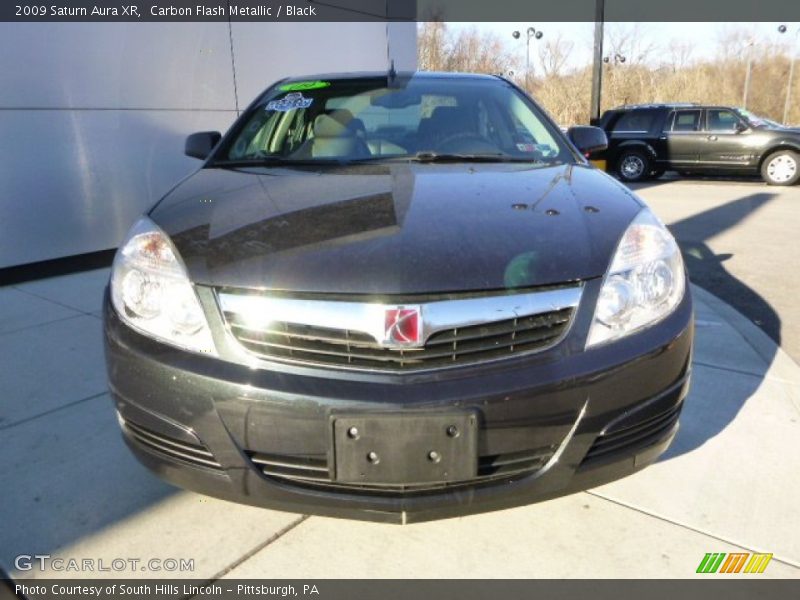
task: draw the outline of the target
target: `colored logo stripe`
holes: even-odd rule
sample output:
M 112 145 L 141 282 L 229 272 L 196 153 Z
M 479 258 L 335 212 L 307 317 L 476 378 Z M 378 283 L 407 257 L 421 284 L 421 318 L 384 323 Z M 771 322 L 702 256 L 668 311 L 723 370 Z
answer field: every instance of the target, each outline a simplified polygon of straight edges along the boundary
M 698 573 L 740 573 L 744 567 L 744 573 L 763 573 L 770 561 L 773 555 L 772 553 L 759 554 L 741 553 L 706 553 L 696 571 Z
M 720 571 L 722 573 L 739 573 L 744 565 L 750 553 L 730 553 L 723 564 Z
M 725 556 L 725 553 L 707 553 L 697 569 L 696 573 L 716 573 L 721 563 Z
M 745 568 L 745 573 L 763 573 L 774 554 L 753 554 L 752 557 Z

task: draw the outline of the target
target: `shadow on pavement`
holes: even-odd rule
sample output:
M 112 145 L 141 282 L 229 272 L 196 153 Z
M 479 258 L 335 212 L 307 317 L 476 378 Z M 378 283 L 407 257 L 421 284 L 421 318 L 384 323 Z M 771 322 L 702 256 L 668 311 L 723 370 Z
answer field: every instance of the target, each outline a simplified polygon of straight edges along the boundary
M 53 554 L 60 549 L 84 540 L 163 501 L 178 490 L 160 481 L 135 461 L 123 443 L 113 408 L 107 394 L 62 410 L 0 431 L 0 448 L 4 457 L 0 470 L 0 480 L 7 493 L 2 501 L 3 532 L 0 536 L 0 558 L 7 569 L 14 570 L 13 557 L 22 554 Z
M 724 264 L 732 255 L 715 253 L 706 242 L 711 238 L 743 222 L 772 200 L 777 195 L 770 193 L 754 193 L 679 221 L 669 227 L 679 243 L 692 281 L 734 307 L 751 321 L 757 322 L 779 346 L 781 339 L 781 319 L 769 303 L 751 287 L 728 272 Z M 662 456 L 663 461 L 696 449 L 721 432 L 733 421 L 746 402 L 760 386 L 774 356 L 761 356 L 767 362 L 755 373 L 750 362 L 746 368 L 748 375 L 735 373 L 736 347 L 725 347 L 726 340 L 709 330 L 702 318 L 698 317 L 696 336 L 696 360 L 704 355 L 715 357 L 721 361 L 707 367 L 711 369 L 727 369 L 711 382 L 698 378 L 698 369 L 695 370 L 692 386 L 693 392 L 685 406 L 678 435 L 669 450 Z M 732 364 L 725 366 L 716 366 L 730 359 Z M 741 343 L 741 337 L 730 340 L 734 344 Z M 748 345 L 742 352 L 752 352 Z
M 724 300 L 759 326 L 780 346 L 781 342 L 781 322 L 779 316 L 769 303 L 754 290 L 726 270 L 723 263 L 733 256 L 729 254 L 715 254 L 706 243 L 708 239 L 743 222 L 766 204 L 775 198 L 776 194 L 763 192 L 751 194 L 726 204 L 697 214 L 672 224 L 670 229 L 680 245 L 693 283 L 698 285 Z

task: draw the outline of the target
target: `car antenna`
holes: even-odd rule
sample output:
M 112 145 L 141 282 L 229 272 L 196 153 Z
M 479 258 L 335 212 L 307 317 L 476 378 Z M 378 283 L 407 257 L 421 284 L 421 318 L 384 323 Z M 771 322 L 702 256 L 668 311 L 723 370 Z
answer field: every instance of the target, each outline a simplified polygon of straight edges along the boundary
M 390 63 L 390 67 L 388 72 L 387 79 L 389 84 L 392 84 L 396 78 L 397 74 L 395 68 L 394 59 L 392 59 Z

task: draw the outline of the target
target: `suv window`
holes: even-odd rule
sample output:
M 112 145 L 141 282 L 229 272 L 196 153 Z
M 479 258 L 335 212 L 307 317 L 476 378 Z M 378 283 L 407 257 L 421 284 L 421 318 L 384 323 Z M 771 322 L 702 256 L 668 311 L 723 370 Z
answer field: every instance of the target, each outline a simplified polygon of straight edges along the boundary
M 613 133 L 644 133 L 649 132 L 657 115 L 657 111 L 649 110 L 631 110 L 620 117 L 614 126 Z
M 736 127 L 740 120 L 738 116 L 732 111 L 727 109 L 707 109 L 707 131 L 731 132 L 735 131 Z
M 692 132 L 699 131 L 700 125 L 701 110 L 695 109 L 691 110 L 685 110 L 675 111 L 672 121 L 672 131 L 677 132 Z

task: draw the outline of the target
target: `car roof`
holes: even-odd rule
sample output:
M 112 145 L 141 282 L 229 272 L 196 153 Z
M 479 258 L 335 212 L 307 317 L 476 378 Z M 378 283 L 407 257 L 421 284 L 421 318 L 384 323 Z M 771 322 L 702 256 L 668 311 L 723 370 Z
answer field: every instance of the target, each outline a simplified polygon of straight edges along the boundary
M 415 71 L 397 71 L 395 75 L 399 78 L 432 79 L 483 80 L 492 80 L 496 81 L 501 79 L 499 76 L 486 74 L 453 72 Z M 288 77 L 284 81 L 289 82 L 299 82 L 311 80 L 325 80 L 332 81 L 341 80 L 364 79 L 386 78 L 390 71 L 359 71 L 357 72 L 347 72 L 325 73 Z
M 672 108 L 702 108 L 702 106 L 696 103 L 690 102 L 674 102 L 672 103 L 655 103 L 635 104 L 623 105 L 609 110 L 614 111 L 619 111 L 643 109 Z
M 674 103 L 633 104 L 620 106 L 611 109 L 607 112 L 643 109 L 664 108 L 686 108 L 709 109 L 724 109 L 738 111 L 745 110 L 740 107 L 730 105 L 708 104 L 701 104 L 693 102 L 676 102 Z

